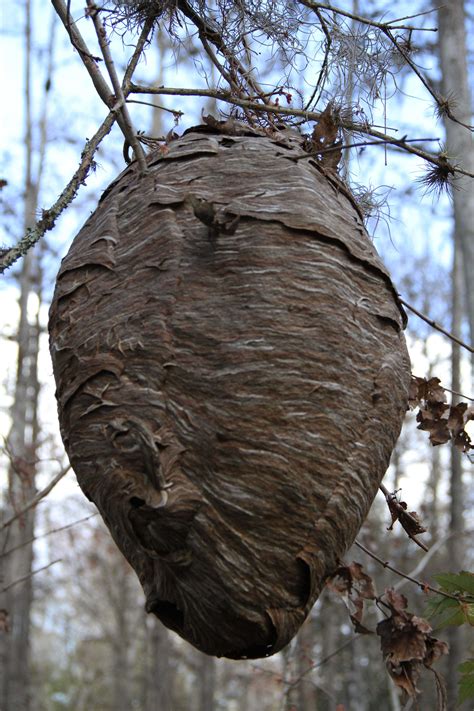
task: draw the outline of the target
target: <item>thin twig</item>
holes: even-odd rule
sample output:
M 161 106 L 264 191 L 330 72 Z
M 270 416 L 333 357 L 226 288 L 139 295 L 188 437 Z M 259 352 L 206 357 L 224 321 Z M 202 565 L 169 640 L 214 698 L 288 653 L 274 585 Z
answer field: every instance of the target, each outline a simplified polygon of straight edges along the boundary
M 450 389 L 443 385 L 443 389 L 448 392 L 449 392 L 454 395 L 467 400 L 474 402 L 474 398 L 471 397 L 459 392 Z
M 459 345 L 467 350 L 471 353 L 474 353 L 474 348 L 461 340 L 456 336 L 442 327 L 438 323 L 427 316 L 408 303 L 399 295 L 399 300 L 401 304 L 402 304 L 416 315 L 427 323 L 433 328 L 437 330 Z
M 375 553 L 362 544 L 356 539 L 354 542 L 355 545 L 385 568 L 390 570 L 399 576 L 415 584 L 424 592 L 428 590 L 436 594 L 461 602 L 465 601 L 463 597 L 450 594 L 438 588 L 433 587 L 401 571 L 393 566 L 388 562 L 383 560 Z
M 408 139 L 404 137 L 401 139 L 396 139 L 389 142 L 380 139 L 371 141 L 364 141 L 344 144 L 339 142 L 332 146 L 320 149 L 316 148 L 314 152 L 309 154 L 297 157 L 293 160 L 298 161 L 306 158 L 310 158 L 314 155 L 321 155 L 333 152 L 343 151 L 343 150 L 361 147 L 383 145 L 391 145 L 398 146 L 402 148 L 408 143 L 421 143 L 440 140 L 437 138 Z
M 315 87 L 307 103 L 305 104 L 304 109 L 307 111 L 312 104 L 317 105 L 320 98 L 320 94 L 319 91 L 322 86 L 327 75 L 327 70 L 329 62 L 329 58 L 332 42 L 331 34 L 323 17 L 319 10 L 315 10 L 315 12 L 321 25 L 322 30 L 325 36 L 325 54 Z
M 437 32 L 437 28 L 420 28 L 409 25 L 398 25 L 393 28 L 393 24 L 401 20 L 396 20 L 385 22 L 379 22 L 342 9 L 328 4 L 312 2 L 311 0 L 298 0 L 299 3 L 313 10 L 320 9 L 326 10 L 353 20 L 362 24 L 376 28 L 383 31 L 388 29 L 419 31 L 424 31 Z M 414 15 L 410 17 L 415 17 L 418 15 Z M 419 13 L 420 15 L 426 13 Z
M 35 575 L 49 568 L 55 564 L 62 561 L 62 559 L 57 559 L 40 568 L 32 571 L 29 573 L 15 580 L 6 586 L 0 589 L 0 593 L 3 593 L 15 586 L 29 579 Z
M 125 95 L 128 96 L 130 89 L 130 82 L 146 44 L 149 40 L 149 35 L 153 28 L 155 21 L 153 17 L 149 17 L 146 21 L 141 32 L 134 51 L 125 71 L 122 83 L 122 89 Z
M 292 688 L 298 685 L 305 676 L 312 671 L 322 666 L 336 656 L 342 651 L 353 644 L 362 635 L 356 634 L 336 649 L 321 660 L 317 662 L 310 664 L 297 678 L 290 682 L 287 682 L 287 688 L 285 692 L 285 696 L 289 694 Z
M 322 113 L 301 109 L 286 107 L 275 104 L 260 103 L 252 99 L 243 99 L 233 96 L 230 92 L 211 89 L 195 89 L 168 87 L 154 87 L 131 84 L 131 93 L 184 96 L 197 96 L 208 97 L 254 111 L 277 114 L 277 115 L 301 117 L 308 121 L 318 121 Z M 441 159 L 438 155 L 427 152 L 405 141 L 403 147 L 405 151 L 446 170 L 474 178 L 474 174 L 457 166 L 447 164 L 446 158 Z M 389 144 L 399 145 L 400 139 L 389 136 L 365 124 L 360 124 L 349 121 L 341 121 L 341 127 L 353 133 L 372 136 Z
M 3 251 L 0 260 L 0 274 L 4 273 L 6 269 L 13 265 L 17 260 L 23 256 L 42 238 L 45 233 L 53 228 L 58 217 L 69 205 L 75 198 L 81 184 L 83 184 L 89 173 L 93 162 L 93 157 L 101 141 L 110 131 L 117 117 L 116 111 L 112 110 L 105 119 L 92 139 L 87 141 L 81 155 L 81 160 L 78 168 L 53 205 L 48 209 L 43 209 L 41 219 L 37 221 L 33 228 L 27 230 L 25 234 L 15 246 Z
M 462 126 L 470 131 L 474 131 L 474 127 L 461 121 L 454 116 L 446 102 L 437 93 L 403 47 L 394 36 L 388 27 L 382 32 L 389 38 L 408 66 L 409 66 L 419 79 L 435 101 L 438 106 L 443 108 L 444 112 L 448 118 Z
M 181 118 L 183 116 L 183 112 L 178 110 L 171 109 L 167 107 L 150 102 L 143 101 L 131 99 L 127 99 L 127 103 L 131 103 L 144 105 L 171 113 L 177 118 Z
M 122 118 L 123 126 L 121 125 L 122 130 L 126 139 L 132 148 L 139 165 L 142 173 L 146 173 L 147 167 L 144 151 L 140 143 L 137 138 L 128 109 L 126 105 L 124 92 L 116 71 L 105 29 L 101 20 L 99 10 L 97 6 L 93 0 L 86 0 L 88 9 L 88 14 L 92 19 L 105 65 L 115 93 L 115 97 L 120 103 L 120 113 Z
M 428 552 L 421 559 L 417 565 L 408 575 L 412 578 L 417 577 L 424 569 L 430 560 L 438 550 L 444 546 L 452 537 L 458 536 L 471 535 L 474 531 L 474 530 L 461 531 L 454 531 L 447 536 L 439 540 L 431 546 Z M 395 591 L 400 589 L 409 582 L 409 579 L 403 579 L 394 586 Z
M 69 529 L 87 521 L 90 519 L 99 515 L 98 512 L 96 512 L 80 519 L 74 521 L 68 524 L 55 528 L 49 530 L 41 534 L 34 536 L 18 545 L 13 547 L 6 550 L 2 553 L 2 557 L 7 556 L 17 550 L 26 546 L 35 541 L 40 539 L 45 538 L 56 533 Z
M 78 51 L 82 61 L 90 76 L 99 96 L 106 105 L 111 109 L 111 100 L 114 104 L 110 87 L 97 66 L 97 61 L 90 52 L 82 36 L 71 17 L 69 12 L 63 0 L 51 0 L 53 6 L 60 18 L 67 31 L 74 46 Z
M 69 471 L 71 467 L 67 465 L 49 482 L 47 486 L 40 491 L 26 504 L 20 509 L 13 514 L 5 521 L 0 524 L 0 531 L 4 530 L 16 520 L 24 515 L 28 511 L 36 506 L 42 499 L 46 497 L 59 482 Z

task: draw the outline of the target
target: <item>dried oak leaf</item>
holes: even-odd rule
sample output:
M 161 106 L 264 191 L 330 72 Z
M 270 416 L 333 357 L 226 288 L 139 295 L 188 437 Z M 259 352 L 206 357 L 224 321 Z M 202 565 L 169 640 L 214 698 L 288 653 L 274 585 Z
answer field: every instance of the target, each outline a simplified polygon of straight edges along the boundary
M 418 429 L 429 432 L 429 439 L 433 446 L 436 446 L 448 442 L 451 438 L 451 434 L 448 425 L 448 416 L 449 405 L 439 401 L 427 401 L 425 409 L 420 409 L 415 420 L 419 421 Z
M 414 409 L 419 406 L 422 402 L 445 403 L 447 399 L 445 389 L 440 385 L 441 381 L 435 377 L 428 379 L 416 376 L 412 376 L 412 380 L 410 386 L 408 402 L 410 408 Z
M 455 405 L 451 406 L 448 419 L 448 427 L 452 435 L 454 445 L 463 452 L 468 452 L 474 446 L 469 435 L 465 430 L 465 427 L 468 421 L 474 419 L 474 408 L 467 405 L 467 403 L 462 402 Z
M 362 624 L 362 620 L 364 609 L 364 600 L 372 600 L 376 598 L 376 593 L 373 580 L 368 574 L 364 572 L 362 565 L 353 561 L 349 566 L 340 566 L 331 577 L 327 579 L 326 586 L 332 591 L 339 595 L 349 611 L 350 618 L 356 632 L 360 634 L 372 634 L 372 631 Z
M 407 611 L 407 601 L 405 597 L 391 589 L 385 591 L 384 599 L 390 610 L 391 616 L 377 624 L 377 633 L 381 638 L 381 648 L 387 669 L 395 684 L 404 690 L 408 696 L 415 697 L 419 690 L 416 685 L 422 668 L 431 669 L 432 664 L 449 651 L 447 644 L 431 636 L 432 628 L 426 620 Z

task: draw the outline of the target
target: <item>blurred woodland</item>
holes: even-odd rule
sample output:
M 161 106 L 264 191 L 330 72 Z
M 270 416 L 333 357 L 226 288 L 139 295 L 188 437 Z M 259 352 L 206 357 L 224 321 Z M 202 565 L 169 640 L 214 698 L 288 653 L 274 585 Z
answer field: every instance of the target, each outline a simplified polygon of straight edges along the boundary
M 101 3 L 25 0 L 20 3 L 5 0 L 1 33 L 7 93 L 4 97 L 0 225 L 1 353 L 0 463 L 0 711 L 388 711 L 443 709 L 469 711 L 474 706 L 474 537 L 473 439 L 474 229 L 473 61 L 474 1 L 457 0 L 441 5 L 419 0 L 394 4 L 379 0 L 271 2 L 119 0 Z M 165 152 L 173 136 L 212 118 L 246 123 L 264 130 L 298 130 L 318 144 L 319 159 L 349 185 L 365 217 L 367 228 L 406 305 L 409 321 L 406 333 L 414 377 L 411 405 L 382 487 L 356 541 L 293 641 L 281 652 L 265 660 L 230 661 L 201 654 L 144 611 L 144 596 L 135 574 L 116 547 L 95 508 L 79 490 L 59 436 L 47 331 L 48 310 L 60 261 L 102 193 L 131 157 L 143 162 L 150 147 Z M 433 658 L 428 661 L 427 640 L 434 638 L 450 646 L 433 648 Z M 384 632 L 386 620 L 398 621 L 404 630 Z M 408 648 L 412 650 L 405 665 L 392 660 Z

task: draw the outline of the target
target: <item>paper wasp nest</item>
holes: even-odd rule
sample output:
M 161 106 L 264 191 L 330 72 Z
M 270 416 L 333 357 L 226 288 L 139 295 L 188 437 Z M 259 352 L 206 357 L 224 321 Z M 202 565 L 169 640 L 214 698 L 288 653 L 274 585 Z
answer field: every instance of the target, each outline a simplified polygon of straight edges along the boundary
M 115 541 L 137 573 L 145 593 L 147 610 L 205 653 L 236 658 L 267 656 L 283 648 L 298 630 L 340 558 L 350 546 L 367 513 L 385 471 L 405 413 L 410 370 L 403 334 L 403 315 L 388 274 L 370 242 L 355 204 L 336 177 L 328 177 L 294 137 L 271 138 L 243 131 L 231 136 L 198 127 L 148 158 L 149 172 L 142 176 L 134 163 L 109 187 L 62 262 L 50 316 L 51 346 L 63 440 L 82 489 L 98 508 Z

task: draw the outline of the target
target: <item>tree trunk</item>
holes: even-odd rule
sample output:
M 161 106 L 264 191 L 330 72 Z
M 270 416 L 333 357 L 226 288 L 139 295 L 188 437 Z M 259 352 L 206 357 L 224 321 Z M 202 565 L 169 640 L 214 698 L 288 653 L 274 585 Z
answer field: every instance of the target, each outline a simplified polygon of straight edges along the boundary
M 459 120 L 469 126 L 472 122 L 472 99 L 470 90 L 467 61 L 466 21 L 464 0 L 451 0 L 440 5 L 438 12 L 439 38 L 439 49 L 442 77 L 442 92 L 444 97 L 454 96 L 452 111 Z M 471 342 L 474 342 L 474 279 L 472 278 L 474 262 L 474 201 L 472 197 L 472 178 L 460 174 L 455 183 L 456 188 L 453 193 L 455 231 L 462 257 L 467 312 L 470 326 Z M 445 122 L 448 156 L 467 171 L 474 173 L 474 145 L 470 130 L 446 117 Z
M 112 642 L 113 676 L 113 705 L 114 711 L 130 711 L 132 694 L 131 685 L 131 667 L 130 650 L 132 642 L 132 631 L 129 619 L 130 610 L 134 602 L 130 593 L 130 572 L 126 563 L 122 560 L 119 567 L 124 571 L 121 581 L 116 586 L 116 596 L 113 601 L 113 607 L 115 626 Z
M 198 661 L 199 689 L 199 703 L 198 707 L 199 711 L 214 711 L 215 707 L 215 696 L 216 676 L 215 659 L 207 655 L 198 652 L 199 657 Z
M 171 643 L 169 631 L 155 618 L 149 615 L 146 619 L 147 653 L 146 678 L 145 711 L 173 711 L 172 700 L 172 669 L 170 663 L 170 647 Z
M 453 0 L 440 6 L 438 13 L 439 35 L 439 51 L 442 74 L 442 91 L 445 98 L 454 95 L 452 111 L 459 120 L 468 125 L 472 124 L 472 101 L 469 84 L 467 60 L 465 4 L 463 0 Z M 472 198 L 472 179 L 461 175 L 456 182 L 456 188 L 453 192 L 454 222 L 453 258 L 453 332 L 459 335 L 461 323 L 460 271 L 462 266 L 464 278 L 464 290 L 472 342 L 474 342 L 474 282 L 472 275 L 474 260 L 474 202 Z M 450 530 L 451 536 L 448 543 L 450 569 L 457 573 L 462 567 L 462 543 L 460 534 L 463 528 L 463 505 L 462 466 L 459 452 L 453 448 L 451 462 L 451 477 Z M 474 148 L 471 131 L 445 116 L 445 123 L 448 155 L 467 171 L 474 172 Z M 457 693 L 458 666 L 462 659 L 462 631 L 457 628 L 450 628 L 448 634 L 450 649 L 447 679 L 450 709 L 455 709 Z M 457 345 L 453 343 L 452 368 L 452 389 L 459 392 L 461 388 L 460 375 L 460 351 Z
M 8 438 L 10 462 L 8 474 L 8 494 L 4 514 L 9 517 L 36 494 L 35 484 L 37 467 L 39 382 L 37 370 L 40 328 L 39 319 L 41 300 L 41 273 L 37 253 L 30 252 L 23 261 L 19 282 L 19 323 L 17 335 L 18 351 L 14 400 L 11 412 L 12 425 Z M 0 626 L 0 658 L 3 662 L 0 674 L 0 700 L 6 710 L 27 711 L 30 707 L 30 612 L 32 600 L 32 582 L 30 577 L 33 560 L 32 538 L 34 533 L 35 510 L 31 509 L 12 523 L 1 537 L 2 551 L 15 548 L 11 554 L 2 556 L 0 563 L 1 588 L 8 588 L 0 597 L 0 606 L 8 616 L 8 630 Z M 24 199 L 24 231 L 35 223 L 40 169 L 36 181 L 33 175 L 32 100 L 31 79 L 32 47 L 31 5 L 27 1 L 25 31 L 26 54 L 25 71 L 25 149 L 26 165 Z M 34 316 L 30 298 L 33 294 L 37 297 Z M 14 582 L 27 577 L 22 583 Z
M 313 619 L 309 617 L 298 633 L 296 640 L 296 648 L 295 652 L 296 658 L 296 678 L 299 680 L 297 686 L 297 699 L 296 708 L 300 711 L 316 711 L 317 697 L 317 691 L 312 681 L 311 674 L 308 670 L 313 662 L 313 654 L 314 632 Z
M 457 448 L 451 448 L 450 506 L 450 514 L 449 537 L 447 547 L 450 571 L 456 573 L 463 569 L 463 546 L 462 533 L 464 529 L 464 520 L 463 503 L 464 497 L 462 477 L 463 472 L 461 454 Z M 448 638 L 450 649 L 447 661 L 447 678 L 448 702 L 450 711 L 455 709 L 458 690 L 458 666 L 463 660 L 464 653 L 463 644 L 463 630 L 458 627 L 448 627 Z M 461 301 L 462 279 L 461 253 L 459 241 L 456 234 L 455 238 L 452 274 L 452 324 L 451 329 L 454 335 L 460 337 L 461 323 Z M 461 388 L 460 366 L 461 362 L 459 344 L 452 342 L 452 378 L 451 389 L 455 392 L 460 392 Z M 453 402 L 457 399 L 453 394 Z

